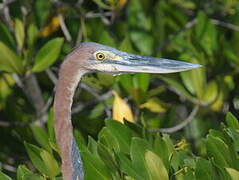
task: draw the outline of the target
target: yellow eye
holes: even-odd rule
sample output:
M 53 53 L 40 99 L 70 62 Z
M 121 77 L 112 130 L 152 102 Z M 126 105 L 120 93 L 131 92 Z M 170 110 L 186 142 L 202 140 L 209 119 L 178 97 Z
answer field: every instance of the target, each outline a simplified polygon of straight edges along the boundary
M 104 60 L 105 59 L 105 55 L 102 53 L 100 52 L 96 54 L 97 61 L 98 60 Z

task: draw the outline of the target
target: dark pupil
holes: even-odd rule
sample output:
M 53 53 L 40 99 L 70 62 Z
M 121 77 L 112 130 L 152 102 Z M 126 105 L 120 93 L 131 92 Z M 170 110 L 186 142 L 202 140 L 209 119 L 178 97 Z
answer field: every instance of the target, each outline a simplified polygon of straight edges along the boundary
M 104 57 L 103 56 L 101 53 L 99 56 L 100 59 Z

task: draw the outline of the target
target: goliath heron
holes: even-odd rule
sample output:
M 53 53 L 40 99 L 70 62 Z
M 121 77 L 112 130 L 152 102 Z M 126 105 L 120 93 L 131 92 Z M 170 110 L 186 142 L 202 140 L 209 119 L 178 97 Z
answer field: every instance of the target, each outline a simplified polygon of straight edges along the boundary
M 85 42 L 87 43 L 82 43 L 71 52 L 66 58 L 60 68 L 59 79 L 57 83 L 54 105 L 54 114 L 55 118 L 54 123 L 57 143 L 59 147 L 62 161 L 62 172 L 64 180 L 83 180 L 84 176 L 82 162 L 79 151 L 73 136 L 71 120 L 71 109 L 74 92 L 82 76 L 87 73 L 94 72 L 102 72 L 115 74 L 128 73 L 170 73 L 188 70 L 200 67 L 199 65 L 167 59 L 142 56 L 126 53 L 107 46 L 91 42 Z

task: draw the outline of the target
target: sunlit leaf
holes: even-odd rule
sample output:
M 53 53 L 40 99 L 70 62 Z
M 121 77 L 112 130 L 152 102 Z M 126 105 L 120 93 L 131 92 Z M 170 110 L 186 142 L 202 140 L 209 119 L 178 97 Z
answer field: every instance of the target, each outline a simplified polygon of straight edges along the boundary
M 23 48 L 23 47 L 25 36 L 24 26 L 21 20 L 17 19 L 15 21 L 15 30 L 14 28 L 15 32 L 15 35 L 18 47 L 21 49 Z
M 44 150 L 40 152 L 40 155 L 42 159 L 43 160 L 45 165 L 47 169 L 47 173 L 46 175 L 52 178 L 59 174 L 60 173 L 60 169 L 57 162 L 53 156 L 48 152 Z
M 28 44 L 28 46 L 31 47 L 33 46 L 37 38 L 38 32 L 37 26 L 34 24 L 30 24 L 27 30 L 27 34 L 28 40 L 27 38 Z
M 52 40 L 47 42 L 39 51 L 36 56 L 34 65 L 32 69 L 33 72 L 38 72 L 42 71 L 46 69 L 50 66 L 56 61 L 59 56 L 61 49 L 61 47 L 63 43 L 63 38 L 56 38 Z
M 226 168 L 226 170 L 229 174 L 231 176 L 232 180 L 238 180 L 239 178 L 239 171 L 236 170 L 232 168 Z
M 151 98 L 147 100 L 144 104 L 140 105 L 141 108 L 146 108 L 153 112 L 158 113 L 162 113 L 166 111 L 166 110 L 162 105 L 162 101 L 161 103 L 159 99 L 155 97 L 156 98 Z
M 118 121 L 122 123 L 123 123 L 124 118 L 125 119 L 131 122 L 133 122 L 134 121 L 133 114 L 129 105 L 118 95 L 116 91 L 114 91 L 113 94 L 115 97 L 113 104 L 112 110 L 113 112 L 112 111 L 113 117 L 113 119 Z

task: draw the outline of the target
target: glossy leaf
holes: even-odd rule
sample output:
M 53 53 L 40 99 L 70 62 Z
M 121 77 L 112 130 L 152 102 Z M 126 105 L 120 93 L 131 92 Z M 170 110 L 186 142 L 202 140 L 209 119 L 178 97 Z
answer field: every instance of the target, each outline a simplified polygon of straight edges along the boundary
M 34 65 L 32 69 L 32 72 L 40 72 L 46 69 L 50 66 L 56 61 L 59 56 L 61 49 L 61 47 L 63 43 L 63 38 L 55 38 L 55 39 L 48 41 L 39 51 L 36 56 Z

